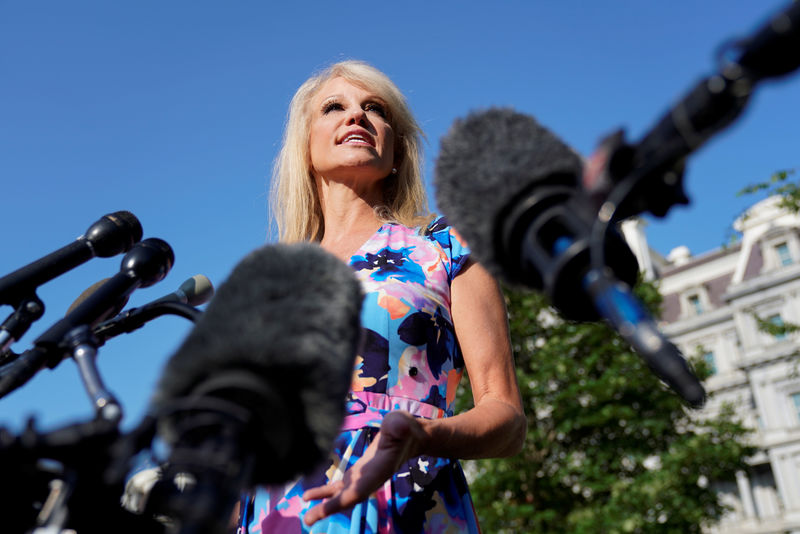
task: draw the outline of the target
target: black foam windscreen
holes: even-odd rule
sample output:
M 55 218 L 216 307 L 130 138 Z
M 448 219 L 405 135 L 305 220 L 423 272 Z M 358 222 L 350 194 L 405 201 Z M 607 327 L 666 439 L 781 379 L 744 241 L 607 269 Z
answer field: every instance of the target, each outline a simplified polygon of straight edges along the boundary
M 231 403 L 247 416 L 246 443 L 239 446 L 257 457 L 253 480 L 257 484 L 283 482 L 312 468 L 327 455 L 343 421 L 345 396 L 349 390 L 360 331 L 361 288 L 350 268 L 316 244 L 269 245 L 256 250 L 243 259 L 220 286 L 204 313 L 178 350 L 168 361 L 151 403 L 151 413 L 171 413 L 160 420 L 168 442 L 180 426 L 184 408 L 211 398 Z
M 437 204 L 450 223 L 463 235 L 478 260 L 496 276 L 504 275 L 498 242 L 499 222 L 517 200 L 534 188 L 549 185 L 558 185 L 577 188 L 582 170 L 582 161 L 578 155 L 532 117 L 506 108 L 494 108 L 483 111 L 473 112 L 463 119 L 457 120 L 441 141 L 434 177 Z

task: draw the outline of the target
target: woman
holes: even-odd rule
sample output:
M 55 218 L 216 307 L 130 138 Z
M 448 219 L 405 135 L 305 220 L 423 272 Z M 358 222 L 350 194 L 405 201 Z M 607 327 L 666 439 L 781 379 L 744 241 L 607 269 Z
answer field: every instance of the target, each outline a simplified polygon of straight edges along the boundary
M 312 474 L 279 490 L 261 491 L 242 508 L 243 532 L 479 532 L 461 467 L 455 459 L 514 455 L 520 450 L 525 434 L 525 420 L 514 372 L 504 305 L 496 283 L 481 266 L 471 261 L 465 244 L 444 220 L 425 216 L 426 204 L 420 169 L 420 131 L 397 87 L 382 73 L 362 62 L 346 61 L 334 65 L 301 85 L 291 103 L 283 147 L 275 165 L 272 203 L 282 241 L 315 241 L 353 267 L 366 292 L 362 316 L 366 342 L 357 359 L 344 427 L 328 463 Z M 458 382 L 466 366 L 476 406 L 463 414 L 453 415 L 452 406 Z

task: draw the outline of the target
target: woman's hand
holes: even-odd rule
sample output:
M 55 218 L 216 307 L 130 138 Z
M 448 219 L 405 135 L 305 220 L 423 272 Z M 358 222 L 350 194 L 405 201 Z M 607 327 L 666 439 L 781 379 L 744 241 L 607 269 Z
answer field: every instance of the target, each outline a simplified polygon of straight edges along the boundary
M 304 516 L 304 522 L 309 526 L 320 520 L 365 500 L 378 489 L 398 470 L 402 463 L 417 455 L 421 445 L 425 441 L 426 434 L 419 420 L 407 412 L 401 411 L 392 411 L 385 415 L 379 432 L 362 457 L 349 469 L 344 474 L 342 479 L 325 485 L 307 490 L 303 495 L 304 500 L 313 500 L 324 499 L 324 501 L 311 508 Z

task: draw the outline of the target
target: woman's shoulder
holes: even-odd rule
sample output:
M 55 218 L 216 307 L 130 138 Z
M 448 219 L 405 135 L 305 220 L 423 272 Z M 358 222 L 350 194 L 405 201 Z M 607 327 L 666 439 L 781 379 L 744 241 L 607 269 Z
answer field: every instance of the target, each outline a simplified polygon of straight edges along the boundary
M 429 222 L 423 227 L 421 233 L 427 237 L 429 237 L 437 233 L 445 232 L 452 228 L 449 224 L 445 216 L 437 214 L 433 214 L 430 218 Z
M 421 233 L 428 238 L 452 245 L 456 244 L 461 248 L 466 249 L 468 248 L 466 243 L 454 227 L 448 221 L 445 215 L 434 215 L 432 219 L 423 229 Z
M 398 245 L 402 242 L 408 245 L 416 242 L 416 246 L 427 243 L 441 250 L 450 259 L 466 258 L 469 254 L 469 247 L 454 227 L 450 225 L 445 216 L 441 215 L 433 215 L 420 226 L 411 227 L 395 222 L 384 225 L 378 234 L 384 234 L 390 242 Z
M 427 224 L 422 233 L 426 238 L 439 246 L 448 260 L 449 265 L 447 265 L 451 279 L 459 272 L 468 259 L 470 254 L 469 247 L 457 231 L 450 224 L 445 216 L 439 215 L 435 215 L 431 222 Z

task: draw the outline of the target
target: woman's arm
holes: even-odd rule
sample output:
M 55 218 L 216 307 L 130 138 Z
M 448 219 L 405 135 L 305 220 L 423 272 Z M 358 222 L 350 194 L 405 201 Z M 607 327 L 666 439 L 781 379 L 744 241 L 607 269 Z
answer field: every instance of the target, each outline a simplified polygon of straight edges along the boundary
M 496 281 L 481 265 L 470 261 L 459 275 L 454 278 L 451 289 L 451 313 L 456 335 L 462 350 L 474 400 L 474 408 L 450 418 L 433 420 L 420 420 L 427 437 L 419 444 L 420 448 L 416 453 L 442 457 L 467 458 L 500 457 L 513 455 L 521 451 L 526 431 L 526 422 L 516 378 L 509 336 L 507 314 L 502 295 Z
M 379 433 L 360 460 L 346 471 L 342 480 L 305 491 L 305 500 L 327 499 L 307 512 L 305 522 L 309 524 L 362 501 L 379 488 L 408 459 L 421 455 L 456 458 L 472 458 L 509 456 L 521 451 L 526 431 L 526 421 L 516 380 L 509 338 L 507 317 L 502 295 L 496 282 L 480 264 L 469 262 L 451 284 L 451 316 L 470 380 L 475 406 L 466 412 L 449 418 L 428 420 L 414 417 L 406 412 L 394 411 L 385 416 Z

